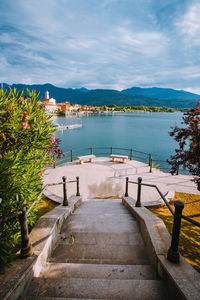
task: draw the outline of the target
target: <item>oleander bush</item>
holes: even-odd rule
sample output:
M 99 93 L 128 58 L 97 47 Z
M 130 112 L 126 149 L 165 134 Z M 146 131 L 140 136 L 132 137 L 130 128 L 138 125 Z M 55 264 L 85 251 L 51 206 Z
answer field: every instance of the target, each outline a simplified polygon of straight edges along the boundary
M 53 136 L 56 129 L 46 112 L 39 106 L 38 102 L 39 92 L 27 90 L 27 96 L 24 96 L 23 90 L 10 89 L 9 91 L 1 89 L 0 94 L 0 203 L 0 219 L 4 220 L 15 212 L 20 210 L 24 207 L 28 208 L 38 195 L 42 188 L 42 177 L 46 168 L 50 165 L 54 163 L 54 156 L 61 157 L 63 152 L 59 149 L 59 140 Z M 0 266 L 5 264 L 10 256 L 11 248 L 13 248 L 18 244 L 20 239 L 19 224 L 17 219 L 7 222 L 1 223 L 0 236 Z M 33 224 L 35 207 L 29 216 L 29 223 Z

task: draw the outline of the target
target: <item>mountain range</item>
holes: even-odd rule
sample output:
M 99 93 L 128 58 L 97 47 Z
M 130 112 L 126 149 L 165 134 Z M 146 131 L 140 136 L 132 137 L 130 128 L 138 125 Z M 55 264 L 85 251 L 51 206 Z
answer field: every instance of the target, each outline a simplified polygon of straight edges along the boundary
M 41 98 L 43 100 L 46 89 L 49 91 L 50 97 L 55 98 L 58 103 L 68 101 L 74 104 L 77 103 L 83 105 L 95 105 L 100 106 L 112 104 L 116 104 L 118 106 L 138 106 L 143 105 L 148 106 L 152 106 L 180 108 L 185 108 L 194 107 L 199 100 L 200 102 L 200 95 L 184 91 L 185 90 L 178 90 L 166 88 L 160 88 L 156 87 L 148 88 L 133 87 L 120 91 L 108 89 L 94 89 L 90 90 L 83 87 L 78 89 L 67 88 L 61 88 L 48 83 L 44 84 L 35 84 L 31 85 L 23 84 L 14 84 L 10 85 L 3 83 L 4 88 L 13 87 L 11 88 L 23 89 L 26 91 L 27 88 L 31 90 L 33 89 L 38 91 L 39 89 Z

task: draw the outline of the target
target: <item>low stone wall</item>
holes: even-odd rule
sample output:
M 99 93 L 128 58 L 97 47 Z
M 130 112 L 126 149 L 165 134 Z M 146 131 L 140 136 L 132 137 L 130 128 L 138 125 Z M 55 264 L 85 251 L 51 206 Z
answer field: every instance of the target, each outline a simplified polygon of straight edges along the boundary
M 143 238 L 147 247 L 151 263 L 155 265 L 158 275 L 164 280 L 168 287 L 169 295 L 169 299 L 183 299 L 194 300 L 200 299 L 200 274 L 180 255 L 180 261 L 177 265 L 167 260 L 167 252 L 170 246 L 171 242 L 171 237 L 163 221 L 147 209 L 144 207 L 135 207 L 136 202 L 133 198 L 129 197 L 123 197 L 122 202 L 134 216 L 138 220 Z
M 64 206 L 60 205 L 55 208 L 51 211 L 41 217 L 37 222 L 30 234 L 30 238 L 33 248 L 34 256 L 24 259 L 20 259 L 20 258 L 13 262 L 9 268 L 7 268 L 6 273 L 0 276 L 0 299 L 6 300 L 8 299 L 17 300 L 20 295 L 22 295 L 28 284 L 34 275 L 36 278 L 39 274 L 42 268 L 46 263 L 48 257 L 51 253 L 56 244 L 59 233 L 64 220 L 80 205 L 82 201 L 82 197 L 74 197 L 69 200 L 69 206 Z

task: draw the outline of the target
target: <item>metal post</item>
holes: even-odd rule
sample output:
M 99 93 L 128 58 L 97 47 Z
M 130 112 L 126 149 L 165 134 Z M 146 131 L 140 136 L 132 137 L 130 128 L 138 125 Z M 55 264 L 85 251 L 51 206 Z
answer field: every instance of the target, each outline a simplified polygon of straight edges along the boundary
M 29 239 L 28 228 L 27 217 L 26 213 L 26 209 L 25 206 L 22 210 L 21 214 L 19 215 L 19 219 L 21 230 L 21 235 L 22 239 L 21 246 L 20 256 L 23 258 L 25 258 L 31 256 L 33 254 L 32 247 L 32 246 Z
M 55 157 L 53 155 L 53 160 L 54 164 L 53 162 L 53 168 L 57 167 L 56 166 L 56 164 Z
M 152 160 L 152 156 L 150 156 L 150 171 L 148 172 L 152 173 L 152 167 L 153 161 Z
M 179 164 L 177 163 L 176 175 L 179 175 Z
M 93 154 L 93 150 L 91 146 L 90 151 L 91 156 Z
M 78 176 L 76 177 L 77 183 L 77 191 L 76 196 L 80 196 L 79 185 L 79 177 Z
M 73 160 L 73 150 L 70 150 L 71 156 L 71 163 Z
M 129 178 L 127 176 L 126 178 L 126 182 L 125 193 L 125 197 L 128 197 L 128 182 Z
M 63 181 L 63 206 L 68 206 L 67 194 L 66 183 L 66 178 L 67 180 L 66 176 L 64 176 L 62 177 Z
M 151 166 L 151 161 L 152 157 L 150 152 L 149 157 L 149 166 Z
M 130 149 L 130 160 L 132 160 L 132 149 Z
M 110 147 L 110 154 L 112 154 L 112 147 Z
M 172 238 L 171 245 L 168 251 L 167 255 L 167 259 L 172 262 L 177 263 L 179 262 L 179 252 L 178 250 L 179 238 L 181 223 L 182 211 L 184 207 L 184 203 L 180 201 L 175 201 L 174 204 L 175 208 L 174 221 L 173 225 Z
M 135 206 L 137 207 L 141 207 L 141 188 L 142 178 L 140 177 L 138 177 L 138 188 L 137 197 L 137 201 Z

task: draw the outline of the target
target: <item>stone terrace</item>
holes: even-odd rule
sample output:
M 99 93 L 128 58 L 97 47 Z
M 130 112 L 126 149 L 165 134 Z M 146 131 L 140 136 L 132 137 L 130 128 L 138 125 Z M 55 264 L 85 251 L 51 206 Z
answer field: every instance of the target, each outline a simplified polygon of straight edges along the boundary
M 125 164 L 117 161 L 113 163 L 110 158 L 102 157 L 95 158 L 94 163 L 86 162 L 80 165 L 77 160 L 71 163 L 66 163 L 55 168 L 49 169 L 46 172 L 44 178 L 44 184 L 49 183 L 62 182 L 62 176 L 67 176 L 67 180 L 75 180 L 78 175 L 80 179 L 80 192 L 84 199 L 93 198 L 107 198 L 111 197 L 116 198 L 120 198 L 125 192 L 125 178 L 128 176 L 130 180 L 137 181 L 137 177 L 142 177 L 144 183 L 156 184 L 164 195 L 170 200 L 172 198 L 175 191 L 189 193 L 200 194 L 197 190 L 195 185 L 191 180 L 193 176 L 183 175 L 173 176 L 169 173 L 165 173 L 156 169 L 153 169 L 152 173 L 149 173 L 149 165 L 133 160 L 128 160 Z M 155 189 L 147 187 L 142 187 L 142 205 L 151 205 L 159 203 L 163 203 Z M 49 187 L 45 194 L 54 200 L 61 202 L 63 197 L 62 194 L 62 185 Z M 67 189 L 68 197 L 76 194 L 76 184 L 68 184 Z M 137 186 L 133 184 L 129 184 L 129 195 L 134 198 L 136 198 L 137 190 Z

